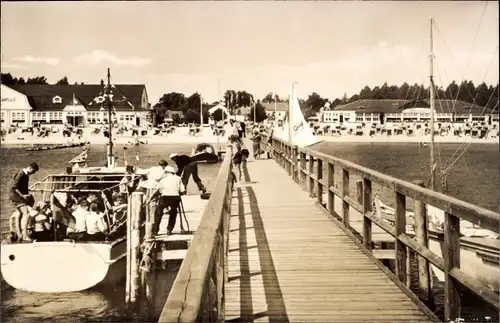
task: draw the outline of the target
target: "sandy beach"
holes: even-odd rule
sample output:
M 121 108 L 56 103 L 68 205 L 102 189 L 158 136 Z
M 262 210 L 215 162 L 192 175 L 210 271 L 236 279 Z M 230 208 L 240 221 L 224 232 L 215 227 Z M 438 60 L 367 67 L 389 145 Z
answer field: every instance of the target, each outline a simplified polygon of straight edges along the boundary
M 357 136 L 358 135 L 317 136 L 318 139 L 328 142 L 355 143 L 418 143 L 422 142 L 426 143 L 430 143 L 430 136 L 421 136 L 417 135 L 413 136 L 399 135 L 388 136 L 379 134 L 371 137 L 367 135 Z M 499 144 L 499 137 L 473 138 L 470 136 L 458 136 L 450 135 L 442 136 L 436 135 L 434 138 L 436 143 L 458 143 L 456 144 L 467 143 Z
M 91 134 L 92 129 L 83 129 L 84 133 L 81 140 L 76 139 L 73 135 L 72 139 L 63 136 L 61 132 L 51 134 L 47 137 L 42 138 L 28 133 L 21 133 L 17 132 L 6 135 L 1 142 L 1 146 L 37 145 L 43 145 L 66 144 L 69 140 L 88 142 L 91 144 L 107 144 L 109 140 L 102 134 Z M 140 141 L 147 144 L 190 144 L 209 143 L 214 145 L 218 143 L 223 144 L 227 143 L 227 135 L 223 136 L 214 136 L 212 132 L 209 128 L 204 128 L 202 132 L 195 135 L 188 135 L 188 128 L 178 128 L 177 132 L 166 135 L 154 135 L 150 130 L 146 136 L 139 136 Z M 113 140 L 115 144 L 121 145 L 135 142 L 135 138 L 130 131 L 120 135 L 113 132 Z

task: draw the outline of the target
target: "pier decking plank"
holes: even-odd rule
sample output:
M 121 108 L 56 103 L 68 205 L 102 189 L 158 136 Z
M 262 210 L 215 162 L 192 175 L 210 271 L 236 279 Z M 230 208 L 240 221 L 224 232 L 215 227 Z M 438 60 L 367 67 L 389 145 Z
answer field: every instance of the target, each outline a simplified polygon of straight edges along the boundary
M 225 286 L 225 321 L 256 322 L 362 322 L 423 322 L 432 320 L 378 268 L 318 207 L 298 185 L 272 160 L 248 161 L 248 183 L 238 183 L 234 191 L 231 212 L 228 265 L 229 281 Z

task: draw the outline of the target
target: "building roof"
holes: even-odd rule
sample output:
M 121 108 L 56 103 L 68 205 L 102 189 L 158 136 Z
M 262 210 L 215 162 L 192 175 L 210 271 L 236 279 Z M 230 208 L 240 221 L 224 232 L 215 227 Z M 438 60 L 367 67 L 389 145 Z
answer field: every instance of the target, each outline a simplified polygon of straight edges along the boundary
M 276 111 L 285 112 L 287 112 L 289 107 L 288 106 L 288 102 L 277 102 L 276 105 Z M 270 112 L 274 112 L 275 110 L 275 103 L 273 102 L 264 102 L 262 103 L 261 103 L 264 107 L 266 111 Z
M 401 113 L 404 109 L 419 108 L 430 108 L 429 100 L 421 100 L 417 101 L 411 100 L 371 100 L 366 99 L 362 100 L 358 100 L 341 106 L 334 107 L 333 111 L 355 111 L 361 113 Z M 471 115 L 482 115 L 491 113 L 491 110 L 489 109 L 463 101 L 447 100 L 435 100 L 435 111 L 438 113 L 473 114 Z
M 66 85 L 58 84 L 54 85 L 44 84 L 18 84 L 16 85 L 7 85 L 12 89 L 26 95 L 30 104 L 34 110 L 46 111 L 50 110 L 57 111 L 62 110 L 66 105 L 71 104 L 74 98 L 84 106 L 88 111 L 100 111 L 101 104 L 93 101 L 102 94 L 104 89 L 102 85 L 98 84 L 84 84 Z M 133 111 L 133 108 L 127 103 L 130 102 L 135 108 L 135 110 L 141 110 L 142 102 L 142 95 L 145 90 L 145 85 L 135 85 L 126 84 L 122 85 L 116 85 L 111 89 L 114 95 L 113 100 L 113 105 L 116 110 L 125 111 Z M 53 99 L 56 95 L 62 98 L 62 103 L 53 103 Z

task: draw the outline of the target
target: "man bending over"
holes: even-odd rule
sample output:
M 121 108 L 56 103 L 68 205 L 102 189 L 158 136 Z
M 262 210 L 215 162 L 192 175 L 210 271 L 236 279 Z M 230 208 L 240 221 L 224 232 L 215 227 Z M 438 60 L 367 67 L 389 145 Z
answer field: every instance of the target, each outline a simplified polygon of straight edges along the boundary
M 183 185 L 187 188 L 188 183 L 192 174 L 194 181 L 198 187 L 199 190 L 204 194 L 206 193 L 206 189 L 202 183 L 202 182 L 198 175 L 198 168 L 197 162 L 190 157 L 182 154 L 172 153 L 170 157 L 176 164 L 178 170 L 176 174 L 181 177 Z

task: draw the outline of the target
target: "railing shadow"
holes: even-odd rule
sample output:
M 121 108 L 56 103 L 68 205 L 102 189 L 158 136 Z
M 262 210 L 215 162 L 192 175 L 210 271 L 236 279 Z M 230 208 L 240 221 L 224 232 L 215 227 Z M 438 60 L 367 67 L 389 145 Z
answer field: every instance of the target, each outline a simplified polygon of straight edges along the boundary
M 238 202 L 239 226 L 240 230 L 239 235 L 240 267 L 241 271 L 240 282 L 240 309 L 241 317 L 229 320 L 231 322 L 252 322 L 257 319 L 267 317 L 270 322 L 280 323 L 289 321 L 284 301 L 269 245 L 257 200 L 256 194 L 251 186 L 247 186 L 237 189 Z M 247 239 L 247 229 L 245 219 L 245 214 L 243 196 L 243 190 L 247 191 L 253 223 L 253 229 L 256 237 L 257 247 L 261 269 L 262 280 L 263 280 L 264 291 L 267 307 L 267 311 L 257 313 L 253 313 L 253 300 L 251 288 L 251 277 L 257 275 L 257 273 L 250 273 L 248 252 Z M 244 173 L 245 181 L 252 182 L 247 168 L 243 167 Z

